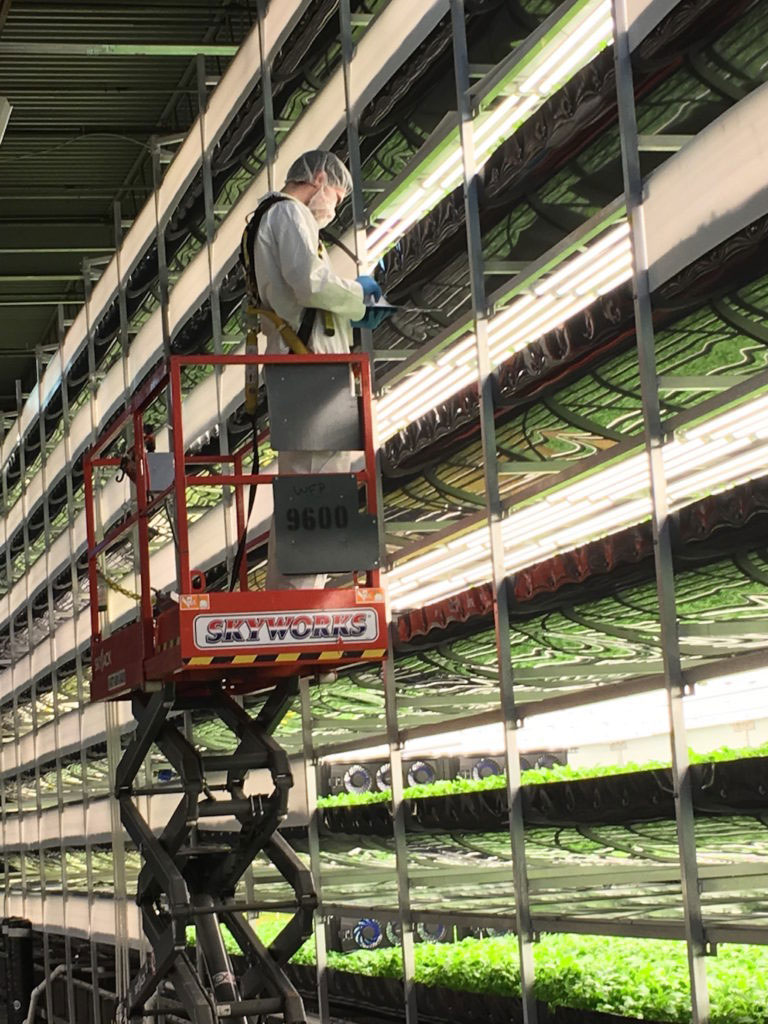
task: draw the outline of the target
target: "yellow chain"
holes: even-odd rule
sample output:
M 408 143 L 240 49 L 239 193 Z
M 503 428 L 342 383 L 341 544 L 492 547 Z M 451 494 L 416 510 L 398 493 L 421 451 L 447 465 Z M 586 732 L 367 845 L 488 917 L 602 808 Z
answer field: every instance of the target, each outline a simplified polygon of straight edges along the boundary
M 113 578 L 104 573 L 97 565 L 97 573 L 101 579 L 105 582 L 108 587 L 120 593 L 126 597 L 137 601 L 141 599 L 141 595 L 125 588 Z

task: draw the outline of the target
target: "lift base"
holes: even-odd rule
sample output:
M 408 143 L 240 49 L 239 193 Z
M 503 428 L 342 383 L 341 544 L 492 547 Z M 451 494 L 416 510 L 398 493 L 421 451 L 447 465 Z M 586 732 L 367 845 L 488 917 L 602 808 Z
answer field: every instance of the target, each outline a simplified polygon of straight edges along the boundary
M 303 1002 L 282 969 L 311 932 L 313 913 L 317 903 L 311 875 L 277 830 L 286 812 L 288 794 L 293 782 L 288 757 L 271 735 L 297 696 L 298 676 L 277 684 L 257 717 L 251 717 L 219 686 L 190 698 L 179 697 L 169 682 L 154 694 L 135 693 L 132 701 L 138 727 L 116 771 L 116 792 L 123 824 L 145 860 L 138 882 L 137 901 L 152 950 L 116 1013 L 117 1024 L 143 1020 L 147 1003 L 156 992 L 170 990 L 193 1024 L 257 1024 L 265 1014 L 282 1014 L 285 1024 L 306 1024 Z M 268 948 L 257 938 L 244 912 L 256 906 L 236 901 L 236 886 L 248 866 L 261 853 L 265 854 L 294 890 L 293 916 Z M 137 808 L 134 782 L 152 745 L 156 745 L 179 775 L 180 785 L 172 787 L 181 800 L 158 838 Z M 171 713 L 193 709 L 209 710 L 237 736 L 238 744 L 232 756 L 201 754 L 184 734 Z M 247 795 L 244 787 L 246 774 L 253 769 L 269 769 L 274 789 L 267 795 Z M 225 924 L 241 950 L 247 966 L 238 979 L 222 938 L 220 925 Z M 226 769 L 225 798 L 216 799 L 206 776 Z M 169 787 L 141 787 L 141 796 L 167 794 Z M 186 926 L 195 926 L 197 947 L 187 946 Z M 198 826 L 204 818 L 218 821 L 215 834 Z

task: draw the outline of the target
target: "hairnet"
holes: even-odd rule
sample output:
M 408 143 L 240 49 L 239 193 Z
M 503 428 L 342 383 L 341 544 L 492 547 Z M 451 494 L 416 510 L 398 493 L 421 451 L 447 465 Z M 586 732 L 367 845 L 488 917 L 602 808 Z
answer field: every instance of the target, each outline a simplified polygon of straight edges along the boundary
M 352 186 L 352 179 L 349 171 L 337 156 L 331 152 L 322 150 L 313 150 L 305 153 L 294 161 L 286 174 L 286 182 L 303 183 L 313 183 L 318 175 L 324 173 L 327 185 L 344 190 L 345 194 L 350 194 Z

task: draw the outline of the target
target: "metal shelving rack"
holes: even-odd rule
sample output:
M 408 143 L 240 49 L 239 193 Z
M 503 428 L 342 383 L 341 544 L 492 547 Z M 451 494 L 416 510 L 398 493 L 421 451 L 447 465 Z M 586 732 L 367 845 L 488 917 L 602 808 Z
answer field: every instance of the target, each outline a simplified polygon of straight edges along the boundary
M 518 734 L 524 720 L 516 702 L 516 686 L 509 643 L 507 581 L 501 525 L 511 503 L 501 501 L 493 390 L 493 362 L 489 353 L 488 326 L 493 307 L 486 294 L 478 195 L 480 184 L 474 153 L 473 119 L 476 108 L 471 83 L 463 0 L 451 0 L 457 105 L 464 178 L 463 182 L 485 485 L 485 518 L 489 535 L 488 576 L 491 580 L 495 627 L 499 699 L 504 727 L 509 825 L 513 869 L 514 915 L 411 910 L 414 877 L 409 870 L 408 844 L 402 833 L 402 746 L 404 741 L 451 731 L 473 723 L 458 717 L 430 726 L 400 729 L 388 708 L 386 736 L 368 732 L 344 742 L 319 745 L 313 739 L 309 688 L 303 706 L 307 774 L 317 769 L 320 757 L 373 747 L 387 738 L 391 776 L 397 908 L 374 898 L 365 913 L 400 919 L 406 1022 L 413 1024 L 419 1019 L 414 993 L 413 931 L 416 922 L 489 923 L 515 931 L 518 937 L 523 1016 L 527 1024 L 537 1021 L 532 950 L 536 936 L 531 912 L 522 809 Z M 613 0 L 614 48 L 624 180 L 623 208 L 629 221 L 632 247 L 632 282 L 642 395 L 645 452 L 649 463 L 656 578 L 664 671 L 656 676 L 656 686 L 667 689 L 682 900 L 682 921 L 680 927 L 668 921 L 637 926 L 627 917 L 605 924 L 567 922 L 559 914 L 548 927 L 615 935 L 684 936 L 689 960 L 693 1024 L 706 1024 L 710 1018 L 705 959 L 716 951 L 717 941 L 740 935 L 746 941 L 765 941 L 761 929 L 707 930 L 702 911 L 683 700 L 694 688 L 682 670 L 663 450 L 670 427 L 661 418 L 644 221 L 641 210 L 644 195 L 632 76 L 632 49 L 643 40 L 636 31 L 630 43 L 631 25 L 625 1 Z M 317 940 L 317 973 L 321 1020 L 328 1020 L 326 938 Z M 363 905 L 329 901 L 318 909 L 318 925 L 328 914 L 364 914 Z M 310 805 L 313 867 L 322 885 L 322 859 L 315 813 Z M 609 700 L 631 690 L 631 685 L 604 686 L 600 695 L 585 693 L 585 700 Z M 348 128 L 352 167 L 360 166 L 355 151 L 354 112 Z M 365 225 L 365 216 L 356 210 L 356 224 Z M 765 665 L 765 652 L 759 652 L 756 661 Z M 436 536 L 450 538 L 450 526 Z M 479 513 L 472 518 L 479 528 L 483 520 Z M 540 710 L 555 709 L 556 700 Z M 579 705 L 571 697 L 564 706 Z M 646 33 L 656 24 L 645 22 Z
M 102 741 L 114 768 L 128 724 L 127 716 L 112 708 L 94 711 L 86 708 L 88 631 L 78 614 L 81 602 L 76 526 L 81 515 L 70 473 L 85 439 L 92 439 L 115 404 L 96 367 L 94 328 L 112 296 L 117 297 L 120 319 L 120 389 L 128 395 L 142 366 L 136 340 L 151 337 L 156 357 L 183 321 L 181 306 L 196 308 L 211 299 L 214 349 L 221 351 L 223 329 L 220 296 L 222 282 L 233 266 L 238 233 L 214 206 L 211 154 L 215 144 L 249 92 L 241 80 L 234 105 L 223 115 L 221 102 L 213 121 L 203 64 L 198 65 L 198 90 L 201 118 L 175 156 L 196 149 L 187 176 L 168 176 L 170 140 L 155 140 L 157 202 L 150 201 L 151 222 L 126 245 L 119 207 L 114 210 L 116 255 L 110 267 L 84 266 L 85 317 L 66 326 L 65 309 L 60 310 L 62 345 L 45 367 L 39 353 L 37 395 L 47 394 L 52 366 L 62 378 L 74 352 L 86 346 L 89 356 L 85 432 L 62 387 L 62 422 L 68 528 L 67 555 L 73 599 L 71 637 L 54 598 L 54 579 L 63 571 L 49 544 L 45 549 L 45 670 L 33 658 L 32 564 L 25 542 L 23 596 L 28 652 L 22 653 L 16 609 L 7 597 L 13 657 L 2 677 L 2 781 L 15 781 L 17 809 L 21 804 L 20 763 L 34 774 L 35 808 L 22 814 L 10 804 L 3 785 L 1 803 L 6 878 L 13 874 L 12 856 L 23 849 L 55 850 L 61 859 L 61 896 L 48 890 L 43 857 L 39 857 L 39 878 L 31 878 L 21 857 L 20 894 L 6 890 L 6 913 L 27 918 L 43 930 L 46 970 L 54 966 L 51 935 L 63 934 L 70 951 L 75 937 L 89 937 L 93 1020 L 100 1021 L 97 964 L 114 954 L 117 997 L 126 995 L 130 951 L 141 947 L 136 912 L 128 900 L 124 872 L 125 838 L 115 813 L 104 831 L 93 828 L 105 803 L 88 791 L 88 749 Z M 383 6 L 382 38 L 399 21 L 410 29 L 365 70 L 371 51 L 360 48 L 369 31 L 378 39 L 377 19 L 365 16 L 345 0 L 340 4 L 341 81 L 327 84 L 327 96 L 343 99 L 344 117 L 320 133 L 311 117 L 292 126 L 274 124 L 269 65 L 307 3 L 258 5 L 258 21 L 240 66 L 250 61 L 249 86 L 260 77 L 265 94 L 266 163 L 259 178 L 271 186 L 284 168 L 287 150 L 334 143 L 345 129 L 355 181 L 353 241 L 364 268 L 368 217 L 393 197 L 362 180 L 357 125 L 363 105 L 441 19 L 451 17 L 457 109 L 417 159 L 433 157 L 453 131 L 460 137 L 477 372 L 484 445 L 485 509 L 460 521 L 488 531 L 499 671 L 499 713 L 504 723 L 515 902 L 515 915 L 493 917 L 518 932 L 525 1021 L 536 1021 L 532 950 L 535 933 L 529 905 L 523 821 L 520 812 L 519 729 L 527 714 L 510 658 L 502 525 L 517 499 L 503 499 L 496 447 L 488 315 L 522 282 L 545 273 L 626 211 L 631 227 L 634 291 L 645 432 L 643 442 L 649 463 L 664 669 L 654 682 L 669 694 L 671 743 L 677 782 L 677 824 L 684 912 L 682 919 L 689 954 L 693 1024 L 708 1024 L 705 964 L 719 934 L 708 930 L 701 908 L 682 699 L 693 678 L 707 678 L 707 664 L 690 672 L 681 665 L 663 456 L 670 425 L 661 421 L 643 220 L 637 214 L 644 198 L 632 81 L 631 51 L 674 4 L 648 3 L 640 27 L 628 25 L 625 2 L 615 0 L 615 49 L 625 194 L 488 297 L 479 224 L 473 114 L 482 97 L 497 94 L 518 57 L 480 72 L 469 63 L 463 0 L 432 1 L 416 16 L 402 0 Z M 421 726 L 401 726 L 394 660 L 390 657 L 384 678 L 385 732 L 358 734 L 346 742 L 322 743 L 313 730 L 312 688 L 302 687 L 303 753 L 307 767 L 310 810 L 309 853 L 318 880 L 317 951 L 320 1017 L 329 1019 L 324 922 L 329 914 L 344 908 L 323 901 L 323 842 L 317 827 L 315 772 L 322 757 L 385 740 L 392 774 L 396 899 L 402 937 L 406 1020 L 418 1021 L 414 979 L 414 926 L 430 914 L 412 910 L 412 876 L 403 807 L 403 743 L 408 739 L 445 732 L 447 719 Z M 202 174 L 205 204 L 205 274 L 199 275 L 191 264 L 177 281 L 169 279 L 161 238 L 193 172 Z M 160 329 L 130 321 L 127 310 L 127 277 L 153 237 L 160 243 Z M 14 580 L 9 529 L 8 459 L 19 441 L 21 456 L 21 506 L 24 529 L 35 502 L 34 473 L 23 464 L 23 433 L 35 419 L 25 413 L 20 394 L 17 422 L 3 430 L 4 563 L 10 592 Z M 66 803 L 59 779 L 53 827 L 40 788 L 46 765 L 59 772 L 73 749 L 78 749 L 83 781 L 82 801 Z M 382 381 L 390 388 L 454 342 L 462 323 L 453 323 L 424 350 L 409 354 Z M 93 848 L 108 844 L 113 849 L 114 901 L 107 909 L 94 893 Z M 765 386 L 764 372 L 751 381 L 723 390 L 687 418 L 711 413 Z M 62 470 L 54 457 L 58 449 L 40 416 L 42 495 Z M 78 708 L 60 713 L 59 681 L 72 662 L 77 681 Z M 67 854 L 73 847 L 85 851 L 86 895 L 67 877 Z M 214 420 L 223 438 L 227 408 L 223 379 L 215 374 Z M 53 722 L 38 725 L 38 695 L 50 683 L 53 695 Z M 611 699 L 630 687 L 619 683 L 583 694 L 585 700 Z M 561 473 L 561 480 L 576 479 L 602 462 L 599 457 Z M 71 971 L 65 974 L 70 1018 L 74 1019 L 76 984 Z M 23 733 L 19 708 L 31 708 L 32 732 Z M 558 18 L 585 6 L 569 0 L 556 13 Z M 531 484 L 525 497 L 547 492 L 547 484 Z M 749 664 L 766 665 L 766 651 L 756 651 Z M 52 519 L 45 496 L 42 503 L 47 532 Z M 634 933 L 616 921 L 610 934 Z M 454 522 L 429 542 L 449 537 Z M 760 934 L 747 932 L 744 939 L 760 941 Z M 53 1016 L 49 991 L 45 1014 Z M 458 716 L 454 725 L 474 724 Z M 273 146 L 275 130 L 283 146 Z M 659 936 L 671 933 L 660 923 Z

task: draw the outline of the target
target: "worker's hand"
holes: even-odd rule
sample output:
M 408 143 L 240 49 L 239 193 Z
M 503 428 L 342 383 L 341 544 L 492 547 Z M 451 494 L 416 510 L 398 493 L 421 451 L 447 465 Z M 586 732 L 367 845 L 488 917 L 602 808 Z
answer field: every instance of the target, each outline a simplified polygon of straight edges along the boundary
M 363 328 L 372 330 L 376 328 L 393 314 L 396 310 L 389 308 L 381 307 L 368 309 L 361 320 L 352 322 L 352 326 L 358 328 Z
M 367 303 L 369 299 L 377 302 L 382 297 L 382 289 L 372 276 L 366 275 L 362 275 L 355 280 L 362 286 L 363 290 L 364 301 Z

